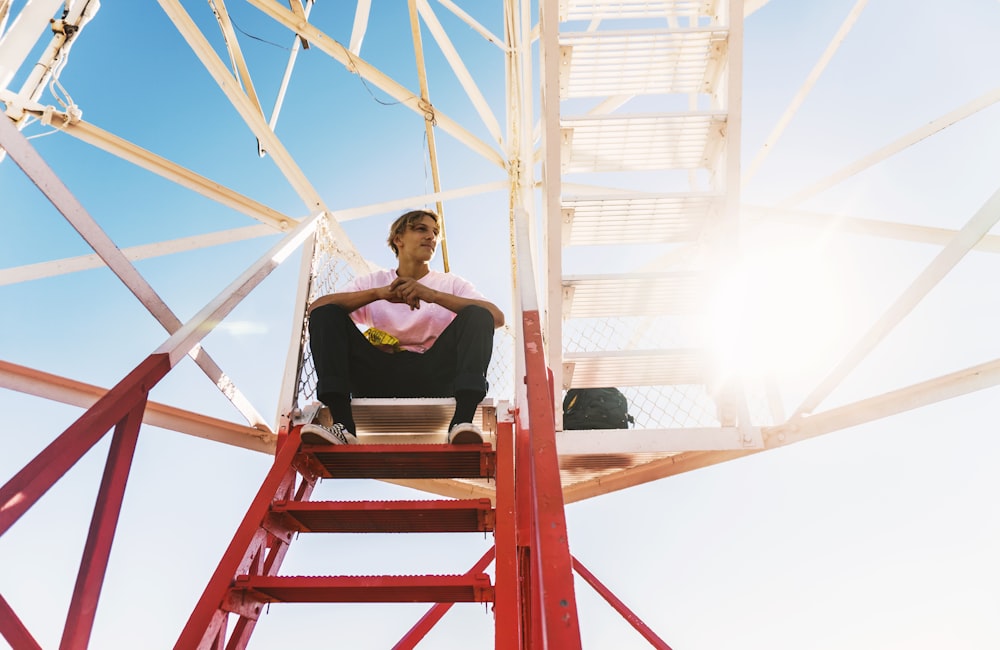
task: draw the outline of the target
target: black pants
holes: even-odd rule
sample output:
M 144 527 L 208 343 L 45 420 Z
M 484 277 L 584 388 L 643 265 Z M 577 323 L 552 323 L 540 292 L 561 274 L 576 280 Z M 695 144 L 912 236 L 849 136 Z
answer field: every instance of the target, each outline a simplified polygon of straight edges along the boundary
M 423 353 L 404 351 L 393 353 L 383 352 L 368 341 L 344 309 L 335 305 L 325 305 L 312 311 L 309 323 L 310 347 L 317 376 L 317 398 L 325 403 L 324 396 L 332 394 L 350 395 L 354 397 L 453 397 L 457 391 L 478 395 L 479 401 L 485 396 L 488 386 L 486 375 L 493 349 L 494 321 L 489 311 L 479 306 L 470 306 L 461 310 L 428 350 Z

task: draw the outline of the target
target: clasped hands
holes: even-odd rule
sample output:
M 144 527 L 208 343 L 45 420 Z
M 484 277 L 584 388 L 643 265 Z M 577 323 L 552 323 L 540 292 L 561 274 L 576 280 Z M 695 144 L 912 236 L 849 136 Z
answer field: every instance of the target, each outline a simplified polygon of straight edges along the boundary
M 434 297 L 435 291 L 412 278 L 397 277 L 389 286 L 383 288 L 384 295 L 382 299 L 395 303 L 401 303 L 408 304 L 412 310 L 420 308 L 420 301 L 431 302 L 430 298 Z

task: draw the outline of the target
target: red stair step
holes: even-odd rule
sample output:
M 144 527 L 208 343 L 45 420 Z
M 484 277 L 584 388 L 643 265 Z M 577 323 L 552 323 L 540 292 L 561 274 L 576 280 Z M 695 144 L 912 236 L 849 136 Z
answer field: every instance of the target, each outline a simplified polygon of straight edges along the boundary
M 489 499 L 474 500 L 380 501 L 342 502 L 279 502 L 272 505 L 272 513 L 279 516 L 286 515 L 296 522 L 300 532 L 354 533 L 455 532 L 488 532 L 494 529 L 495 515 Z
M 475 575 L 362 576 L 239 576 L 231 592 L 238 597 L 241 592 L 250 592 L 250 597 L 267 602 L 370 602 L 420 602 L 437 603 L 460 602 L 492 602 L 494 598 L 494 589 L 487 574 L 482 573 Z
M 408 479 L 431 478 L 492 478 L 495 474 L 495 453 L 489 444 L 477 445 L 448 445 L 413 444 L 409 445 L 327 445 L 306 447 L 327 471 L 326 478 L 404 478 Z

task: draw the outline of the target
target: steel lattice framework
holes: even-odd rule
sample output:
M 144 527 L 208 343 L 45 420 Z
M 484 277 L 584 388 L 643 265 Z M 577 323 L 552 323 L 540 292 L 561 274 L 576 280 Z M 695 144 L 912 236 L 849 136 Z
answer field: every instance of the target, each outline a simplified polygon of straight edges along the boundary
M 743 197 L 865 9 L 866 0 L 856 2 L 754 156 L 744 153 L 744 19 L 767 4 L 767 0 L 508 0 L 494 3 L 412 0 L 389 9 L 368 0 L 328 9 L 309 0 L 157 1 L 142 21 L 151 43 L 173 45 L 177 65 L 158 67 L 119 99 L 82 93 L 74 85 L 76 59 L 101 20 L 120 9 L 91 0 L 0 0 L 0 174 L 20 174 L 71 226 L 94 252 L 0 268 L 0 284 L 15 286 L 95 268 L 108 268 L 167 334 L 166 341 L 112 363 L 114 381 L 97 373 L 86 380 L 114 385 L 109 389 L 0 358 L 0 387 L 87 409 L 83 415 L 7 479 L 0 491 L 1 536 L 112 430 L 111 445 L 61 638 L 65 649 L 88 646 L 142 423 L 275 457 L 266 477 L 176 647 L 244 647 L 266 603 L 305 598 L 275 577 L 291 540 L 310 525 L 287 523 L 307 509 L 317 478 L 334 476 L 321 453 L 299 455 L 298 427 L 315 412 L 315 386 L 306 331 L 306 304 L 376 266 L 354 244 L 368 222 L 423 204 L 444 215 L 443 268 L 489 265 L 482 275 L 510 287 L 509 328 L 498 335 L 488 397 L 478 417 L 491 435 L 490 472 L 447 475 L 380 474 L 376 477 L 445 497 L 481 500 L 469 506 L 496 544 L 468 572 L 425 593 L 404 580 L 313 587 L 387 593 L 404 600 L 494 602 L 496 647 L 581 647 L 572 572 L 596 589 L 654 648 L 668 646 L 569 552 L 564 505 L 791 444 L 1000 384 L 1000 362 L 994 358 L 829 406 L 846 381 L 971 252 L 996 254 L 1000 190 L 965 220 L 930 226 L 813 210 L 816 198 L 953 125 L 988 112 L 1000 98 L 996 87 L 893 139 L 829 175 L 761 206 Z M 852 324 L 853 339 L 807 390 L 731 365 L 725 353 L 756 345 L 730 328 L 720 338 L 718 322 L 749 326 L 767 306 L 747 304 L 744 284 L 733 290 L 748 244 L 781 229 L 934 246 L 934 254 L 874 310 L 871 324 Z M 243 372 L 226 372 L 214 332 L 289 258 L 301 260 L 294 272 L 280 272 L 291 335 L 282 343 L 274 423 L 255 406 Z M 88 185 L 88 166 L 127 178 L 137 175 L 218 230 L 128 246 L 131 234 Z M 249 264 L 224 267 L 225 286 L 196 310 L 188 294 L 169 296 L 153 262 L 260 240 Z M 637 422 L 633 429 L 563 431 L 559 406 L 563 390 L 607 386 L 622 388 Z M 440 443 L 440 404 L 371 404 L 361 439 L 371 444 Z M 187 357 L 215 385 L 237 422 L 197 406 L 207 387 L 183 410 L 150 400 L 150 391 Z M 1 590 L 0 633 L 15 648 L 42 647 Z M 395 646 L 415 646 L 449 608 L 438 603 Z M 473 233 L 474 253 L 448 249 L 448 233 Z M 274 38 L 284 43 L 280 62 L 249 45 Z M 418 506 L 381 507 L 394 526 Z M 397 152 L 414 132 L 421 145 L 413 161 Z M 155 196 L 120 212 L 163 211 Z M 157 96 L 161 79 L 163 88 L 192 87 L 182 96 Z M 357 134 L 371 144 L 338 148 Z M 161 340 L 163 332 L 143 330 L 139 340 Z M 361 169 L 381 181 L 361 187 Z M 26 216 L 3 211 L 4 226 Z M 493 562 L 495 586 L 483 573 Z M 786 410 L 787 394 L 801 402 Z

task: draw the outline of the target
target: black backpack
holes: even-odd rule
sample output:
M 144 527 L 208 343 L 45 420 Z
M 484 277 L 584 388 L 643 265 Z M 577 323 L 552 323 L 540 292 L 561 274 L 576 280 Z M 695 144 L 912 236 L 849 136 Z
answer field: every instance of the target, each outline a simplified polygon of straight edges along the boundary
M 628 403 L 626 397 L 617 388 L 586 388 L 582 389 L 571 389 L 566 393 L 563 403 L 563 430 L 586 429 L 625 429 L 635 420 L 628 412 Z

